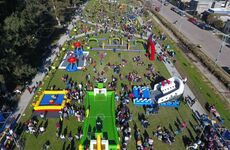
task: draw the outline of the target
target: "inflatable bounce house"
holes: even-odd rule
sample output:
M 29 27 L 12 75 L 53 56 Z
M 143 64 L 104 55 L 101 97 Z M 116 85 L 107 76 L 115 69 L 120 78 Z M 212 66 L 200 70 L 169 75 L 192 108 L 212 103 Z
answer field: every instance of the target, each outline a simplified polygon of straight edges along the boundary
M 115 122 L 115 95 L 114 91 L 107 91 L 107 90 L 102 83 L 98 83 L 98 88 L 94 88 L 94 91 L 88 91 L 86 97 L 86 117 L 84 121 L 83 135 L 80 142 L 79 149 L 79 150 L 83 150 L 87 149 L 92 150 L 120 150 L 119 138 L 117 128 Z
M 153 61 L 155 60 L 155 50 L 156 52 L 155 47 L 155 42 L 153 40 L 153 35 L 151 34 L 148 39 L 147 44 L 147 49 L 146 54 L 152 62 Z
M 74 72 L 80 70 L 82 70 L 86 65 L 86 58 L 89 54 L 89 52 L 84 51 L 83 47 L 80 42 L 75 42 L 74 44 L 73 42 L 74 51 L 66 51 L 66 55 L 64 56 L 63 60 L 59 66 L 59 69 L 66 69 L 66 71 L 70 72 Z
M 133 100 L 135 105 L 150 105 L 152 104 L 152 100 L 150 98 L 150 91 L 148 87 L 139 87 L 135 86 L 133 88 L 133 92 L 134 98 Z
M 180 98 L 183 94 L 184 90 L 184 81 L 177 77 L 172 77 L 172 78 L 165 80 L 159 83 L 155 84 L 153 90 L 149 90 L 149 88 L 147 87 L 140 87 L 134 86 L 133 89 L 133 93 L 134 97 L 133 101 L 135 105 L 141 106 L 146 105 L 152 105 L 157 104 L 160 106 L 175 107 L 179 107 L 180 102 L 179 100 Z
M 61 90 L 59 91 L 43 91 L 39 98 L 38 99 L 35 103 L 33 103 L 35 113 L 36 112 L 57 112 L 63 109 L 64 108 L 66 103 L 70 102 L 70 100 L 66 98 L 67 91 L 65 90 Z

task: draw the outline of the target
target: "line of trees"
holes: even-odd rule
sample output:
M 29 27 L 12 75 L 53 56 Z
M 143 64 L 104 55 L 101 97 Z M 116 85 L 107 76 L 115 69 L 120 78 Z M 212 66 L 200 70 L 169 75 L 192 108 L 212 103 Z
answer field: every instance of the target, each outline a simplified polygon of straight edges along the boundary
M 0 84 L 6 84 L 8 88 L 11 86 L 13 90 L 16 85 L 23 85 L 26 81 L 30 81 L 37 71 L 42 62 L 42 54 L 47 52 L 49 48 L 46 48 L 48 43 L 43 41 L 49 41 L 51 36 L 43 36 L 46 35 L 50 35 L 58 29 L 63 29 L 62 26 L 71 16 L 78 5 L 82 3 L 86 0 L 0 0 L 0 67 Z

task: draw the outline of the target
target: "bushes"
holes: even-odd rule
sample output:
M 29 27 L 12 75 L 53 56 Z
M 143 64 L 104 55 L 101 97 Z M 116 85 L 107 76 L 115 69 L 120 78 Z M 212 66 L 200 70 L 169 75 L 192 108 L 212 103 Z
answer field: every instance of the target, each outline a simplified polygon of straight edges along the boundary
M 221 68 L 214 63 L 205 53 L 198 48 L 195 44 L 191 43 L 190 42 L 185 36 L 178 32 L 178 30 L 173 26 L 159 14 L 155 11 L 153 9 L 149 9 L 161 22 L 164 26 L 165 26 L 178 38 L 180 42 L 188 48 L 203 64 L 207 67 L 209 71 L 215 75 L 227 88 L 230 88 L 230 78 L 228 74 Z

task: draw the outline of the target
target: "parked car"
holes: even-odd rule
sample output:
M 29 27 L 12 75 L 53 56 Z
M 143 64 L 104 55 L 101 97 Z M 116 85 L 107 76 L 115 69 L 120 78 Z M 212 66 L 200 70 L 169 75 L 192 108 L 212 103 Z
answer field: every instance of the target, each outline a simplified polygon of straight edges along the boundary
M 174 7 L 169 8 L 173 11 L 175 11 L 176 8 Z
M 229 74 L 230 74 L 230 67 L 221 67 Z
M 169 4 L 169 2 L 164 2 L 164 6 L 168 6 Z
M 186 16 L 185 12 L 180 10 L 177 12 L 180 16 Z
M 188 18 L 188 21 L 196 25 L 197 23 L 197 19 L 196 19 L 192 17 Z
M 209 25 L 205 23 L 201 22 L 200 22 L 196 24 L 198 27 L 204 30 L 213 30 L 213 28 Z

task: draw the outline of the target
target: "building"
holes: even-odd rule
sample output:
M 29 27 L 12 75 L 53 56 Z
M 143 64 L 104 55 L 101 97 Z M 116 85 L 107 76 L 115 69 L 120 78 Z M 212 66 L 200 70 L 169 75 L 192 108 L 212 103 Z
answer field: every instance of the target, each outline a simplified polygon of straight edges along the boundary
M 224 28 L 224 30 L 223 30 L 225 34 L 230 34 L 230 19 L 226 21 Z
M 211 13 L 222 15 L 230 15 L 230 8 L 210 8 L 209 7 L 208 12 Z
M 194 14 L 195 11 L 195 14 L 200 14 L 212 8 L 226 8 L 226 9 L 230 8 L 230 2 L 229 2 L 226 0 L 222 0 L 218 1 L 214 0 L 180 0 L 180 5 L 177 6 L 181 8 L 180 9 L 188 11 L 192 14 Z
M 108 0 L 109 3 L 117 3 L 117 0 Z

